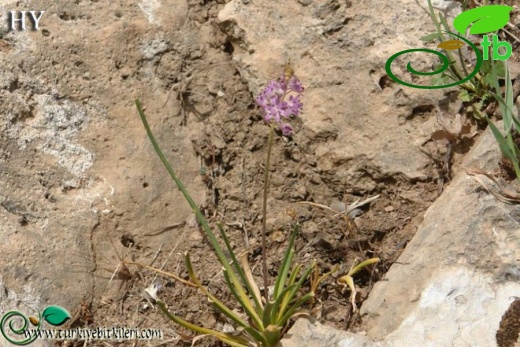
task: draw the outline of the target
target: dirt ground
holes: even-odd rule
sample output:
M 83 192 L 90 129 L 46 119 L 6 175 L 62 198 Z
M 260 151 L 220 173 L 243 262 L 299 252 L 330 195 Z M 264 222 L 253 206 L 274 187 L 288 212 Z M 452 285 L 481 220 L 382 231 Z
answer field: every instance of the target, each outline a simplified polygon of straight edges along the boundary
M 215 18 L 225 1 L 190 1 L 183 28 L 175 37 L 184 43 L 180 51 L 162 49 L 159 39 L 148 60 L 136 58 L 139 44 L 136 33 L 145 25 L 137 20 L 130 20 L 124 36 L 118 38 L 125 43 L 111 50 L 113 66 L 90 70 L 79 54 L 75 69 L 62 69 L 58 60 L 52 63 L 56 70 L 41 73 L 61 79 L 78 78 L 77 88 L 66 92 L 76 100 L 87 100 L 93 92 L 103 94 L 103 87 L 96 91 L 83 88 L 80 81 L 103 77 L 104 69 L 117 70 L 120 77 L 119 83 L 126 83 L 118 101 L 104 100 L 110 114 L 136 112 L 128 105 L 134 95 L 140 95 L 158 141 L 164 143 L 169 137 L 182 138 L 200 159 L 200 167 L 185 167 L 181 157 L 194 154 L 180 152 L 174 139 L 163 150 L 177 159 L 171 163 L 179 169 L 181 179 L 203 181 L 205 188 L 197 202 L 211 224 L 222 223 L 238 253 L 250 246 L 249 260 L 256 277 L 261 279 L 261 215 L 263 180 L 268 130 L 246 84 L 232 63 L 233 46 L 218 27 Z M 315 260 L 323 274 L 339 264 L 339 271 L 322 283 L 318 291 L 316 305 L 307 307 L 320 322 L 341 329 L 354 329 L 359 320 L 349 302 L 349 292 L 336 283 L 337 278 L 359 262 L 372 257 L 381 258 L 379 264 L 367 268 L 354 277 L 359 290 L 358 307 L 369 294 L 373 284 L 381 279 L 415 233 L 424 212 L 442 191 L 442 186 L 449 183 L 450 175 L 442 165 L 446 150 L 430 143 L 432 156 L 426 180 L 411 180 L 404 176 L 377 171 L 368 166 L 356 173 L 358 182 L 365 180 L 376 182 L 374 188 L 364 189 L 354 182 L 345 184 L 336 178 L 333 170 L 321 171 L 314 151 L 316 144 L 297 131 L 301 126 L 297 120 L 293 123 L 296 130 L 293 137 L 275 136 L 272 157 L 267 219 L 268 233 L 268 269 L 271 283 L 275 277 L 294 221 L 301 223 L 301 233 L 296 242 L 296 261 L 306 265 Z M 232 306 L 234 302 L 226 288 L 221 269 L 209 243 L 193 219 L 173 225 L 164 225 L 170 210 L 189 208 L 184 200 L 172 201 L 165 195 L 157 199 L 150 198 L 148 206 L 142 206 L 131 196 L 126 197 L 135 210 L 130 215 L 115 209 L 101 216 L 91 236 L 92 248 L 72 257 L 86 259 L 89 265 L 83 270 L 92 275 L 95 284 L 91 292 L 86 292 L 83 303 L 74 312 L 70 327 L 126 326 L 161 329 L 164 334 L 163 346 L 189 345 L 192 334 L 171 323 L 146 297 L 144 288 L 159 282 L 163 288 L 159 295 L 175 313 L 190 322 L 221 331 L 227 321 L 195 290 L 161 274 L 136 265 L 122 265 L 124 260 L 152 266 L 188 279 L 182 255 L 188 250 L 196 271 L 213 293 Z M 127 184 L 134 187 L 136 195 L 151 189 L 176 191 L 174 183 L 153 185 L 157 177 L 167 175 L 150 146 L 137 152 L 143 156 L 142 167 L 149 167 L 146 176 L 131 179 Z M 113 143 L 109 139 L 123 128 L 107 127 L 102 135 L 93 142 L 94 151 L 108 147 L 120 156 L 117 166 L 124 167 L 124 157 L 131 155 L 133 147 L 126 143 Z M 354 218 L 299 202 L 305 201 L 326 205 L 338 211 L 352 203 L 378 196 L 374 201 L 359 208 Z M 109 342 L 88 346 L 160 346 L 159 342 Z M 92 20 L 90 16 L 77 17 L 72 6 L 59 10 L 61 20 Z M 128 137 L 143 136 L 143 129 L 136 114 L 130 121 Z M 155 75 L 155 90 L 143 90 L 139 79 L 149 73 Z M 109 175 L 115 158 L 99 156 L 99 167 Z M 123 2 L 109 5 L 113 17 L 121 16 Z M 467 149 L 461 146 L 448 165 L 455 166 Z M 197 342 L 198 346 L 220 346 L 214 339 L 207 338 Z M 141 226 L 131 222 L 137 214 L 145 214 L 147 223 Z M 120 35 L 120 31 L 107 29 L 100 36 Z M 64 346 L 84 346 L 82 342 L 60 344 Z M 52 49 L 41 58 L 52 60 Z M 108 90 L 112 81 L 99 82 Z M 158 211 L 162 205 L 164 212 L 150 213 L 147 209 Z M 107 124 L 100 122 L 94 125 L 102 129 Z M 433 110 L 423 110 L 427 117 Z

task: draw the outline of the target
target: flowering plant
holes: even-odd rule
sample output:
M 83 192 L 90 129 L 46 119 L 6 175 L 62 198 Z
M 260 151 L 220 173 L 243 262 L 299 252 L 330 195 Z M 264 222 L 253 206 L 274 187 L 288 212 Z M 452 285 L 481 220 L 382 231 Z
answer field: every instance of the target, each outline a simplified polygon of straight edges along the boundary
M 284 135 L 290 135 L 293 130 L 290 124 L 284 123 L 284 119 L 287 119 L 293 116 L 295 117 L 299 115 L 302 109 L 303 105 L 300 99 L 304 90 L 303 86 L 296 76 L 292 75 L 289 79 L 285 74 L 278 79 L 269 82 L 256 99 L 256 103 L 261 107 L 264 113 L 264 120 L 269 123 L 274 122 L 278 124 L 280 129 Z
M 197 219 L 208 238 L 223 268 L 223 275 L 228 288 L 240 307 L 238 311 L 227 306 L 207 289 L 195 273 L 188 253 L 185 254 L 185 263 L 191 281 L 210 301 L 219 311 L 235 324 L 235 333 L 222 332 L 189 323 L 169 311 L 165 303 L 158 299 L 157 303 L 165 315 L 174 322 L 197 333 L 213 336 L 230 346 L 247 347 L 252 344 L 263 347 L 274 347 L 280 340 L 289 320 L 299 313 L 300 308 L 315 296 L 312 290 L 301 296 L 300 290 L 316 266 L 314 262 L 300 274 L 302 267 L 298 264 L 291 266 L 294 255 L 294 244 L 299 228 L 297 222 L 291 235 L 273 287 L 272 294 L 268 294 L 265 244 L 266 226 L 266 209 L 269 161 L 273 140 L 274 127 L 270 127 L 269 145 L 264 180 L 263 229 L 262 239 L 263 253 L 264 297 L 262 298 L 248 263 L 247 252 L 237 256 L 222 226 L 217 224 L 218 229 L 225 246 L 223 249 L 206 219 L 169 163 L 156 141 L 149 126 L 139 100 L 135 101 L 141 119 L 152 144 L 160 159 L 193 210 Z M 269 123 L 276 122 L 285 135 L 292 133 L 292 127 L 282 120 L 300 114 L 302 106 L 300 99 L 303 89 L 299 81 L 293 76 L 287 82 L 285 76 L 279 80 L 270 82 L 257 99 L 257 103 L 263 108 L 265 114 L 264 119 Z

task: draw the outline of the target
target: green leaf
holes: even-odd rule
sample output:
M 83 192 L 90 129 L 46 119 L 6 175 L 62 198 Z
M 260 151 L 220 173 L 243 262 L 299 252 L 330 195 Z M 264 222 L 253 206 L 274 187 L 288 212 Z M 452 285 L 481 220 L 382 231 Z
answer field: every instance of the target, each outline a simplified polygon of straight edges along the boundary
M 433 85 L 437 86 L 441 85 L 445 85 L 449 83 L 450 83 L 450 76 L 446 75 L 445 75 L 441 77 L 436 77 L 432 79 L 432 81 Z
M 208 238 L 219 259 L 220 262 L 228 271 L 233 272 L 229 264 L 229 260 L 225 255 L 214 234 L 210 227 L 208 222 L 191 196 L 182 182 L 178 177 L 174 170 L 159 146 L 150 128 L 139 99 L 136 99 L 135 102 L 139 115 L 152 145 L 159 158 L 190 206 L 195 214 L 197 220 L 201 226 Z
M 515 154 L 513 149 L 509 147 L 508 143 L 506 139 L 491 120 L 486 116 L 485 118 L 489 125 L 491 129 L 493 134 L 499 145 L 499 147 L 502 153 L 513 163 L 518 163 L 518 159 Z
M 460 100 L 464 102 L 468 102 L 472 101 L 475 97 L 475 94 L 471 93 L 467 90 L 466 89 L 462 89 L 459 93 L 458 97 L 459 97 Z
M 225 269 L 223 273 L 226 284 L 242 308 L 253 323 L 253 324 L 260 332 L 263 331 L 264 327 L 260 316 L 262 315 L 262 309 L 257 313 L 249 300 L 249 299 L 235 276 L 234 280 Z
M 510 11 L 513 10 L 513 7 L 501 5 L 490 5 L 488 6 L 481 6 L 468 11 L 463 12 L 455 18 L 453 25 L 458 32 L 464 35 L 468 27 L 473 24 L 470 29 L 470 34 L 474 35 L 488 33 L 501 29 L 510 21 Z
M 185 262 L 188 274 L 193 283 L 201 290 L 203 294 L 207 296 L 208 298 L 218 310 L 232 320 L 238 325 L 242 327 L 248 326 L 247 322 L 243 320 L 234 312 L 230 309 L 221 301 L 217 298 L 205 287 L 202 284 L 194 272 L 192 264 L 188 252 L 185 252 Z M 229 286 L 230 290 L 236 288 L 233 286 Z M 227 276 L 227 272 L 225 270 L 223 275 Z
M 292 310 L 292 306 L 289 306 L 302 286 L 305 281 L 307 280 L 313 269 L 313 265 L 310 265 L 304 272 L 298 281 L 294 286 L 291 286 L 292 290 L 285 295 L 280 308 L 279 311 L 282 314 L 286 314 L 286 310 Z M 278 321 L 279 324 L 284 324 L 283 319 Z M 315 294 L 311 291 L 312 295 Z M 299 273 L 299 267 L 298 270 Z M 294 305 L 296 304 L 291 304 Z
M 165 303 L 159 300 L 157 302 L 161 310 L 169 319 L 185 328 L 201 334 L 205 334 L 210 335 L 215 337 L 221 341 L 231 346 L 238 347 L 245 347 L 249 346 L 249 341 L 241 336 L 233 336 L 232 334 L 224 333 L 192 324 L 173 314 L 171 314 L 167 308 Z
M 295 283 L 294 285 L 290 285 L 288 286 L 281 292 L 279 297 L 275 297 L 273 302 L 270 302 L 269 305 L 271 305 L 270 320 L 270 324 L 278 324 L 278 321 L 279 317 L 283 316 L 284 312 L 282 311 L 286 308 L 281 308 L 281 304 L 288 298 L 287 296 L 289 292 L 293 290 L 296 286 Z
M 483 82 L 485 86 L 493 86 L 494 80 L 494 76 L 490 73 L 488 73 L 483 76 L 482 81 Z
M 511 79 L 509 74 L 509 70 L 505 62 L 499 64 L 495 61 L 491 62 L 492 67 L 493 85 L 496 93 L 492 93 L 494 97 L 499 103 L 500 108 L 504 122 L 503 122 L 506 135 L 510 134 L 512 123 L 513 125 L 513 118 L 516 117 L 514 113 L 513 107 L 514 107 L 512 84 Z M 502 94 L 499 84 L 497 71 L 499 66 L 503 66 L 505 73 L 505 77 L 506 86 L 505 99 Z
M 367 266 L 370 265 L 374 264 L 380 261 L 380 259 L 378 258 L 370 258 L 360 263 L 352 269 L 350 270 L 348 274 L 349 276 L 353 276 L 362 269 Z
M 250 283 L 246 275 L 244 269 L 240 265 L 240 263 L 237 258 L 226 234 L 221 224 L 217 222 L 217 226 L 223 239 L 228 252 L 232 260 L 233 266 L 235 268 L 236 272 L 242 281 L 247 290 L 253 298 L 255 306 L 256 312 L 259 316 L 261 314 L 262 308 L 261 298 L 255 294 L 255 288 L 252 287 L 256 285 L 255 283 Z M 237 291 L 235 295 L 240 295 Z
M 278 324 L 282 326 L 286 324 L 288 320 L 292 317 L 301 306 L 314 297 L 314 293 L 310 292 L 299 298 L 296 302 L 289 307 L 287 311 L 285 311 L 284 310 L 285 314 L 282 318 L 278 320 Z
M 505 78 L 506 74 L 506 70 L 505 63 L 504 61 L 501 61 L 497 60 L 499 61 L 494 61 L 495 67 L 495 72 L 497 76 L 501 78 Z
M 482 63 L 480 70 L 481 75 L 482 74 L 486 74 L 490 73 L 492 68 L 491 69 L 491 64 L 489 60 L 484 60 Z
M 482 112 L 483 104 L 483 102 L 481 101 L 477 102 L 475 102 L 469 107 L 475 112 Z
M 272 324 L 276 323 L 275 322 L 274 317 L 275 319 L 275 314 L 273 314 L 273 310 L 278 307 L 276 306 L 275 306 L 273 302 L 269 302 L 265 304 L 262 320 L 262 321 L 265 328 Z M 264 332 L 265 334 L 265 330 L 264 328 Z
M 441 73 L 434 75 L 433 74 L 432 83 L 434 86 L 443 85 L 449 84 L 452 80 L 451 76 L 445 71 Z M 439 65 L 434 65 L 433 70 L 434 71 L 435 71 L 439 70 L 442 66 L 442 64 L 437 64 Z M 454 61 L 450 61 L 449 64 L 450 65 L 454 64 Z
M 420 40 L 425 42 L 429 42 L 433 41 L 437 39 L 442 39 L 440 34 L 438 33 L 434 33 L 421 37 Z
M 45 308 L 42 314 L 43 319 L 52 325 L 57 326 L 61 325 L 66 321 L 71 318 L 71 316 L 69 312 L 65 309 L 61 307 L 57 306 L 47 306 L 49 307 Z
M 266 347 L 270 347 L 278 345 L 279 342 L 281 338 L 282 328 L 284 327 L 275 325 L 271 325 L 267 327 L 266 328 L 265 335 L 267 342 Z
M 289 240 L 288 246 L 281 264 L 277 278 L 275 284 L 273 296 L 275 299 L 278 298 L 284 289 L 287 279 L 291 265 L 294 254 L 294 250 L 293 247 L 295 239 L 299 231 L 299 226 L 300 225 L 296 224 L 292 233 Z

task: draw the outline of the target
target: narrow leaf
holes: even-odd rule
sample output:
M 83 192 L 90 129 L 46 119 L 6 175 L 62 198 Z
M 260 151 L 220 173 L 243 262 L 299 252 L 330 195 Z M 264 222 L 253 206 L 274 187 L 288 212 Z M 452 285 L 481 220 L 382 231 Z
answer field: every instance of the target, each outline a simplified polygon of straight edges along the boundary
M 249 265 L 248 258 L 248 253 L 245 253 L 240 256 L 240 261 L 246 277 L 246 282 L 250 285 L 251 289 L 249 289 L 251 294 L 254 298 L 257 303 L 257 307 L 261 308 L 262 310 L 263 306 L 261 303 L 261 295 L 260 290 L 254 279 L 252 272 Z
M 210 292 L 205 288 L 197 277 L 193 269 L 188 251 L 185 254 L 185 262 L 189 276 L 193 283 L 195 283 L 198 287 L 213 303 L 219 311 L 231 319 L 240 326 L 245 327 L 249 325 L 243 320 L 231 310 L 223 303 Z
M 310 292 L 309 292 L 296 301 L 296 303 L 295 303 L 289 307 L 289 308 L 285 313 L 285 314 L 278 322 L 280 325 L 285 326 L 285 325 L 290 318 L 296 313 L 296 311 L 308 301 L 314 297 L 314 293 Z
M 300 225 L 296 224 L 292 233 L 290 237 L 288 246 L 281 264 L 277 278 L 275 283 L 274 294 L 273 294 L 275 298 L 281 295 L 282 290 L 283 291 L 291 265 L 294 253 L 293 245 L 298 232 L 299 232 L 299 226 Z
M 171 320 L 187 329 L 188 329 L 197 333 L 210 335 L 215 337 L 221 341 L 231 346 L 236 347 L 249 347 L 249 341 L 242 337 L 229 334 L 206 328 L 192 324 L 175 315 L 171 314 L 167 308 L 165 303 L 159 300 L 158 299 L 157 303 L 162 312 Z
M 485 118 L 489 125 L 495 138 L 496 139 L 503 154 L 514 163 L 518 163 L 518 159 L 515 155 L 511 148 L 509 147 L 506 139 L 492 121 L 486 116 L 485 117 Z
M 433 41 L 437 39 L 441 39 L 441 35 L 438 34 L 440 33 L 434 33 L 427 35 L 420 38 L 420 40 L 425 42 L 429 42 Z
M 283 316 L 285 308 L 282 308 L 283 303 L 285 302 L 289 292 L 293 290 L 296 286 L 296 284 L 292 284 L 294 285 L 287 286 L 281 293 L 279 297 L 275 297 L 273 302 L 270 303 L 273 307 L 271 314 L 271 323 L 277 323 L 279 318 Z
M 377 258 L 370 258 L 360 263 L 355 267 L 351 270 L 349 271 L 348 275 L 351 276 L 352 276 L 358 272 L 365 267 L 369 265 L 377 263 L 381 259 Z
M 311 264 L 304 272 L 298 281 L 288 294 L 284 295 L 284 299 L 282 302 L 282 306 L 279 310 L 280 313 L 285 314 L 285 310 L 286 311 L 288 306 L 292 301 L 300 289 L 311 273 L 313 269 L 312 265 Z M 314 292 L 311 292 L 313 295 L 314 297 Z
M 261 302 L 260 296 L 256 296 L 255 287 L 257 288 L 256 284 L 253 279 L 251 274 L 250 278 L 246 275 L 245 266 L 250 266 L 247 263 L 247 253 L 245 253 L 245 263 L 243 258 L 239 263 L 237 258 L 226 234 L 221 224 L 218 222 L 217 226 L 224 241 L 226 247 L 231 258 L 234 269 L 235 268 L 236 272 L 242 281 L 247 290 L 252 296 L 254 301 L 257 314 L 260 315 L 263 306 Z M 240 267 L 241 264 L 244 268 Z
M 261 312 L 257 313 L 254 308 L 249 299 L 249 298 L 236 278 L 233 279 L 225 269 L 223 273 L 227 285 L 231 292 L 247 315 L 253 322 L 254 325 L 261 333 L 264 329 L 260 315 L 262 314 Z
M 137 98 L 135 102 L 139 115 L 154 149 L 165 167 L 172 178 L 194 212 L 199 223 L 207 236 L 217 255 L 222 265 L 231 271 L 228 260 L 219 244 L 206 219 L 190 195 L 182 182 L 177 176 L 175 172 L 163 153 L 155 139 L 148 123 L 140 102 Z

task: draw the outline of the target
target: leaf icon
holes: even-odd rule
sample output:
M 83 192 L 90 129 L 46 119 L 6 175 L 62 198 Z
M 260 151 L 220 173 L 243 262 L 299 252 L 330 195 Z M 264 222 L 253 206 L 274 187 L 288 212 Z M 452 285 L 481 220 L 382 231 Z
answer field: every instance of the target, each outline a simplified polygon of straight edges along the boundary
M 457 40 L 446 40 L 448 41 L 444 41 L 439 44 L 438 44 L 437 48 L 440 48 L 446 50 L 455 50 L 459 49 L 463 47 L 465 43 L 463 41 Z
M 65 309 L 61 307 L 57 306 L 47 306 L 49 307 L 45 308 L 42 314 L 44 320 L 48 322 L 50 324 L 56 326 L 62 325 L 64 322 L 71 318 L 71 316 L 69 312 Z
M 498 30 L 504 27 L 509 21 L 510 17 L 510 13 L 513 7 L 502 5 L 489 5 L 475 8 L 462 13 L 455 18 L 453 25 L 457 31 L 463 35 L 465 34 L 467 28 L 473 23 L 470 29 L 470 34 L 482 34 Z

